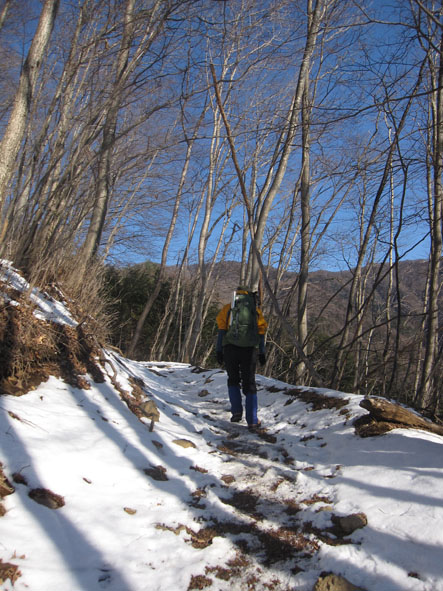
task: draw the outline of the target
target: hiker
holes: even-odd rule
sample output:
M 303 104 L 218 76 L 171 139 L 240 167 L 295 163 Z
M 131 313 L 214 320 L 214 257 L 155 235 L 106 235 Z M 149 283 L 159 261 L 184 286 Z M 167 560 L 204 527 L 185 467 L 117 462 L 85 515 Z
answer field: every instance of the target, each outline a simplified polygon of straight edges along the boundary
M 265 348 L 265 336 L 267 328 L 267 323 L 256 301 L 256 295 L 247 287 L 240 285 L 234 293 L 232 304 L 226 304 L 217 315 L 218 335 L 216 348 L 217 360 L 220 364 L 225 364 L 228 377 L 228 392 L 231 405 L 231 422 L 241 422 L 243 411 L 241 388 L 245 397 L 246 420 L 251 431 L 257 429 L 260 425 L 257 414 L 258 405 L 255 377 L 257 358 L 257 351 L 260 364 L 264 365 L 266 361 Z

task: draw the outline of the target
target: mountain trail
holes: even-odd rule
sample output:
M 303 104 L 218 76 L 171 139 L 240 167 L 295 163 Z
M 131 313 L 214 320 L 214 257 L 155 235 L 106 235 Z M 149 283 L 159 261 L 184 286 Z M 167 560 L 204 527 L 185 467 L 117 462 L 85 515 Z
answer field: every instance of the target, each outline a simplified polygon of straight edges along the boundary
M 199 474 L 199 487 L 193 492 L 190 506 L 199 511 L 200 515 L 197 520 L 201 526 L 197 532 L 183 526 L 176 533 L 185 532 L 189 537 L 184 540 L 197 548 L 208 548 L 217 537 L 228 538 L 237 551 L 236 559 L 214 567 L 191 581 L 189 589 L 226 589 L 213 579 L 236 580 L 236 589 L 266 589 L 283 591 L 294 588 L 296 575 L 312 568 L 321 544 L 351 543 L 337 527 L 335 532 L 322 532 L 314 527 L 309 517 L 314 512 L 332 512 L 334 492 L 332 486 L 328 486 L 329 494 L 325 494 L 324 480 L 319 482 L 317 493 L 305 497 L 306 488 L 302 483 L 314 468 L 296 460 L 268 426 L 250 433 L 245 423 L 230 423 L 227 410 L 221 407 L 221 400 L 207 397 L 199 401 L 199 409 L 208 426 L 199 432 L 205 443 L 211 449 L 210 454 L 219 458 L 220 473 L 207 473 L 204 466 L 193 467 Z M 330 471 L 336 473 L 336 465 Z M 288 580 L 287 571 L 292 574 Z M 284 571 L 285 581 L 281 578 Z

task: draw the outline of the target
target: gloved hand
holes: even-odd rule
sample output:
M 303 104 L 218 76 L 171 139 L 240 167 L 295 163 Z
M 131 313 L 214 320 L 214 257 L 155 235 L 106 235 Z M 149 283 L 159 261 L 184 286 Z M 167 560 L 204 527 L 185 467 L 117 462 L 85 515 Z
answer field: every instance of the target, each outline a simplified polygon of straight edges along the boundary
M 216 352 L 217 362 L 221 365 L 222 365 L 224 361 L 223 351 L 219 350 Z
M 259 353 L 258 358 L 260 365 L 264 366 L 266 362 L 266 357 L 265 353 Z

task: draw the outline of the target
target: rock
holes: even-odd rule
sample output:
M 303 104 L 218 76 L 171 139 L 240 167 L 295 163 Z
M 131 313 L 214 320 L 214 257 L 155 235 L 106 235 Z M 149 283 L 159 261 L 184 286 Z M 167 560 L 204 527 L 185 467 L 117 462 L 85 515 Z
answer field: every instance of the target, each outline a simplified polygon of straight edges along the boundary
M 26 478 L 19 472 L 17 472 L 12 475 L 12 477 L 13 481 L 17 484 L 21 484 L 27 486 L 28 484 Z
M 167 469 L 160 465 L 159 466 L 148 468 L 143 470 L 145 474 L 157 481 L 167 481 L 169 480 L 166 474 L 166 470 Z
M 358 513 L 342 517 L 334 515 L 331 516 L 331 520 L 335 526 L 339 528 L 341 536 L 346 535 L 350 535 L 356 530 L 362 528 L 366 526 L 368 522 L 366 515 L 363 513 Z
M 140 408 L 144 415 L 148 418 L 155 421 L 158 421 L 160 417 L 160 414 L 157 406 L 155 402 L 155 401 L 150 399 L 140 404 Z
M 221 478 L 221 479 L 224 483 L 228 485 L 233 483 L 236 480 L 234 476 L 230 475 L 223 475 Z
M 314 591 L 365 591 L 363 588 L 355 586 L 342 576 L 331 573 L 322 573 L 318 579 L 314 587 Z
M 65 502 L 63 497 L 47 489 L 41 488 L 37 488 L 31 490 L 27 495 L 36 502 L 51 509 L 57 509 L 65 505 Z
M 156 404 L 154 400 L 150 399 L 142 403 L 138 407 L 144 416 L 151 420 L 150 429 L 148 430 L 153 431 L 154 427 L 154 423 L 159 421 L 160 417 L 160 413 Z
M 357 434 L 363 437 L 373 436 L 383 434 L 393 429 L 400 428 L 405 428 L 422 429 L 436 434 L 443 435 L 443 426 L 435 424 L 421 416 L 411 409 L 407 409 L 399 404 L 393 403 L 385 399 L 376 397 L 367 397 L 360 402 L 360 406 L 369 411 L 370 415 L 364 415 L 355 421 L 354 424 Z
M 173 440 L 173 443 L 180 446 L 184 448 L 190 448 L 188 447 L 196 448 L 196 445 L 192 442 L 188 440 L 184 439 L 175 439 L 177 440 Z

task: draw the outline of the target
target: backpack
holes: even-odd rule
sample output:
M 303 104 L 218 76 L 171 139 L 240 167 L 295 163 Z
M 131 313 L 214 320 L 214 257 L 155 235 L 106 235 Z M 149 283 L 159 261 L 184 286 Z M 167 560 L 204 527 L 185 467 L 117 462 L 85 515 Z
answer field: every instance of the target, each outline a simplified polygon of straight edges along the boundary
M 229 314 L 229 327 L 224 338 L 224 344 L 231 344 L 243 347 L 255 347 L 259 345 L 259 340 L 256 303 L 255 295 L 251 292 L 241 293 L 234 292 L 233 300 Z

